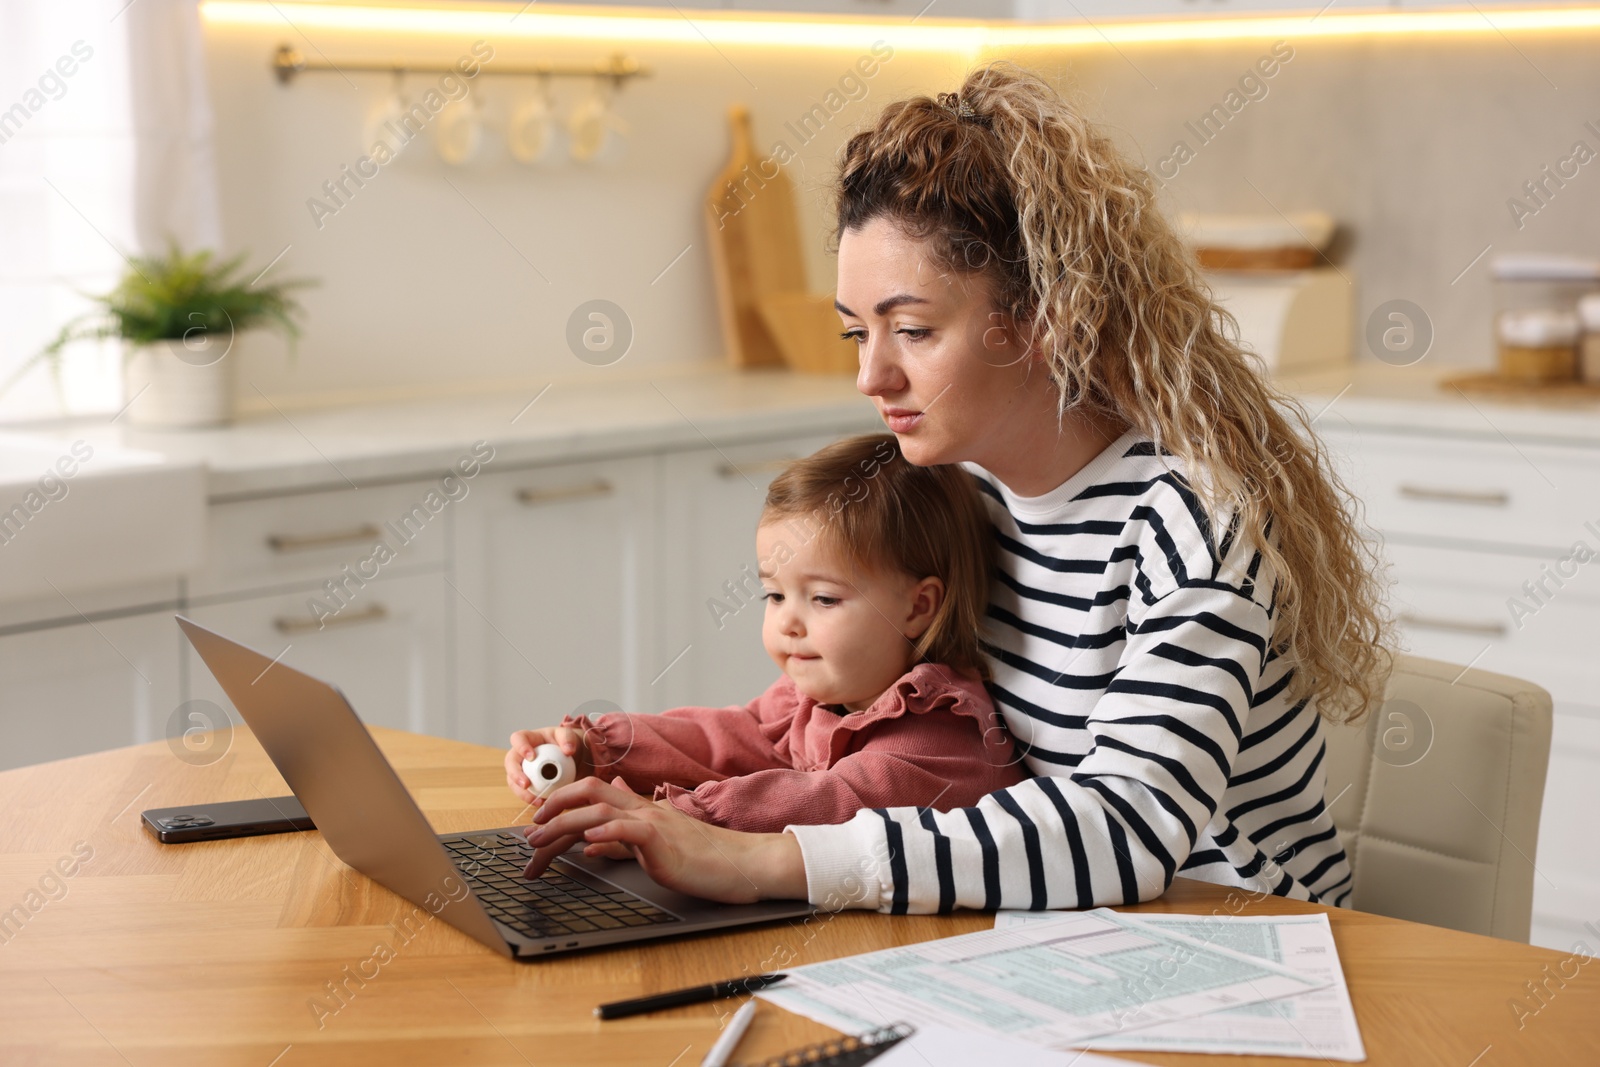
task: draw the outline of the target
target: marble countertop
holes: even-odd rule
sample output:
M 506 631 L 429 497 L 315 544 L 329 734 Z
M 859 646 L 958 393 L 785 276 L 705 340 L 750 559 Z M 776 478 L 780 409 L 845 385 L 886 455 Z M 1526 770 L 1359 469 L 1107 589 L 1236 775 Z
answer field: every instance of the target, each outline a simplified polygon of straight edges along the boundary
M 1276 383 L 1302 401 L 1320 433 L 1337 432 L 1343 426 L 1377 429 L 1402 435 L 1439 436 L 1600 448 L 1600 398 L 1564 398 L 1538 395 L 1514 398 L 1462 391 L 1448 384 L 1447 379 L 1475 372 L 1473 368 L 1428 362 L 1408 367 L 1396 367 L 1374 362 L 1364 362 L 1320 372 L 1279 378 Z
M 52 436 L 77 437 L 162 454 L 175 463 L 202 462 L 208 469 L 208 496 L 213 502 L 315 488 L 338 487 L 431 477 L 450 467 L 477 440 L 489 441 L 496 451 L 496 469 L 650 451 L 703 448 L 777 436 L 871 431 L 882 427 L 871 401 L 855 390 L 853 377 L 792 374 L 780 371 L 735 371 L 715 366 L 656 369 L 646 375 L 515 383 L 480 392 L 336 406 L 258 404 L 227 428 L 157 432 L 84 419 L 52 427 Z
M 101 419 L 68 421 L 38 428 L 48 436 L 155 452 L 174 464 L 203 464 L 207 469 L 207 495 L 213 502 L 308 489 L 431 477 L 452 464 L 474 442 L 485 439 L 496 448 L 498 466 L 525 466 L 647 451 L 689 449 L 779 436 L 876 430 L 881 425 L 870 401 L 858 393 L 850 376 L 811 376 L 779 371 L 741 371 L 707 364 L 641 370 L 632 375 L 517 382 L 473 392 L 337 404 L 264 400 L 225 429 L 152 432 Z M 1279 385 L 1300 399 L 1322 433 L 1355 426 L 1411 434 L 1518 440 L 1600 448 L 1600 402 L 1513 401 L 1457 392 L 1439 381 L 1466 369 L 1440 364 L 1401 368 L 1365 363 L 1279 379 Z

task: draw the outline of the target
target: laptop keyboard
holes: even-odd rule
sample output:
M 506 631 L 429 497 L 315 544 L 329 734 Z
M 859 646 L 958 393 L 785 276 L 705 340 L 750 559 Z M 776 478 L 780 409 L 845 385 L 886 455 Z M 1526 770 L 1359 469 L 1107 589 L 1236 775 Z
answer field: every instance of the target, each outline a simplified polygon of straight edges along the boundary
M 594 888 L 551 868 L 535 881 L 526 880 L 521 873 L 534 851 L 519 834 L 476 834 L 442 842 L 490 915 L 524 935 L 535 938 L 654 925 L 679 921 L 677 917 L 629 892 L 614 887 Z

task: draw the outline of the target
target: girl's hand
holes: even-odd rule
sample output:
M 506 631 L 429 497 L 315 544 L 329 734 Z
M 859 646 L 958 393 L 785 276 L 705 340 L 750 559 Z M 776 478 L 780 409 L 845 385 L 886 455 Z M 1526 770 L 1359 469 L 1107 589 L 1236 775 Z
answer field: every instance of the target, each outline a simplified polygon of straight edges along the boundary
M 522 764 L 525 759 L 532 758 L 537 747 L 543 744 L 555 744 L 567 755 L 573 757 L 577 766 L 577 778 L 582 778 L 593 773 L 592 759 L 581 731 L 566 727 L 553 727 L 545 729 L 516 731 L 510 737 L 510 748 L 505 758 L 505 763 L 508 785 L 515 796 L 524 803 L 538 808 L 544 802 L 534 795 L 531 784 L 523 771 Z
M 702 823 L 667 804 L 655 803 L 632 792 L 619 775 L 610 785 L 591 776 L 554 791 L 536 814 L 526 834 L 535 852 L 524 873 L 527 878 L 539 877 L 554 858 L 578 842 L 585 843 L 585 855 L 615 855 L 614 845 L 624 845 L 656 883 L 705 899 L 729 903 L 745 903 L 768 899 L 806 899 L 806 879 L 798 841 L 790 834 L 750 834 Z

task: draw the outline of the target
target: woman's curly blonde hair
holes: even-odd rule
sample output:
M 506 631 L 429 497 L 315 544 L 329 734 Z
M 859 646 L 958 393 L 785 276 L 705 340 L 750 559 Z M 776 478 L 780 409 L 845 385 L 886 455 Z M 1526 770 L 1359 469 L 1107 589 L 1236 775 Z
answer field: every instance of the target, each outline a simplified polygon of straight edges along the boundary
M 1044 356 L 1059 393 L 1058 411 L 1114 415 L 1177 457 L 1208 514 L 1225 515 L 1262 553 L 1277 581 L 1273 651 L 1295 664 L 1289 699 L 1316 698 L 1319 711 L 1333 721 L 1355 721 L 1380 699 L 1392 660 L 1392 629 L 1380 583 L 1381 561 L 1356 524 L 1356 503 L 1335 473 L 1302 403 L 1275 387 L 1239 346 L 1237 321 L 1213 301 L 1195 258 L 1157 207 L 1153 181 L 1145 168 L 1123 157 L 1108 137 L 1042 79 L 1003 60 L 973 70 L 958 91 L 889 103 L 872 127 L 852 135 L 841 154 L 834 238 L 884 217 L 927 244 L 941 269 L 988 278 L 997 305 Z

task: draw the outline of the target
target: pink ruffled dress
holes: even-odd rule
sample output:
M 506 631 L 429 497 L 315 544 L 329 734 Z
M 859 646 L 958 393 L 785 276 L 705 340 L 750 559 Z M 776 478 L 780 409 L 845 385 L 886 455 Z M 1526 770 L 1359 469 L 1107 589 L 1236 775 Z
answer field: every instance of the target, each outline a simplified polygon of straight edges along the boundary
M 857 712 L 818 703 L 800 692 L 786 674 L 747 706 L 674 708 L 658 715 L 611 713 L 595 719 L 567 716 L 560 725 L 584 731 L 598 776 L 609 780 L 620 774 L 635 792 L 650 791 L 696 819 L 741 831 L 780 832 L 788 824 L 816 825 L 842 823 L 866 808 L 917 806 L 941 811 L 975 804 L 981 797 L 1030 777 L 980 681 L 941 665 L 920 662 L 900 678 L 867 709 Z

